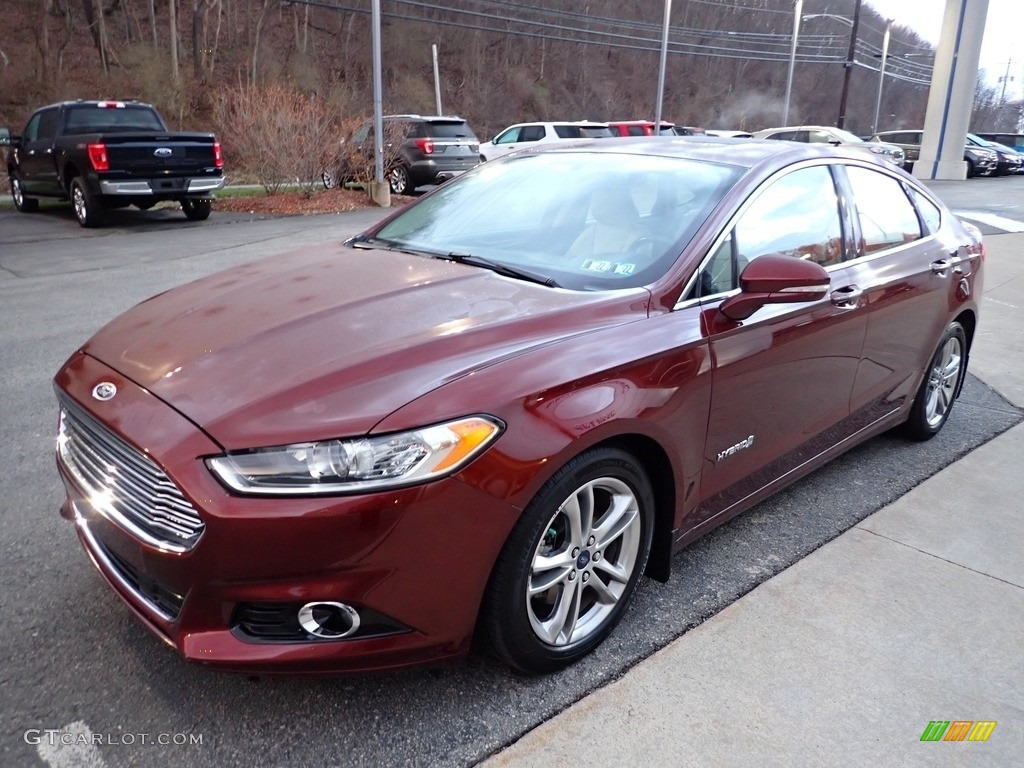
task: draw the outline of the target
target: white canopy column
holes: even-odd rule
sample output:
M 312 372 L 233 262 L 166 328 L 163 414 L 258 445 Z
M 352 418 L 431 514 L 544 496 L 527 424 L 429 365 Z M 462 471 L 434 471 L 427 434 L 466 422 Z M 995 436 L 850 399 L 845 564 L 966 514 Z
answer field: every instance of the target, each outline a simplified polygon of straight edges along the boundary
M 921 179 L 963 179 L 967 176 L 963 152 L 975 95 L 980 54 L 989 0 L 946 0 L 941 36 L 936 56 L 928 103 L 920 156 L 913 169 L 914 176 Z

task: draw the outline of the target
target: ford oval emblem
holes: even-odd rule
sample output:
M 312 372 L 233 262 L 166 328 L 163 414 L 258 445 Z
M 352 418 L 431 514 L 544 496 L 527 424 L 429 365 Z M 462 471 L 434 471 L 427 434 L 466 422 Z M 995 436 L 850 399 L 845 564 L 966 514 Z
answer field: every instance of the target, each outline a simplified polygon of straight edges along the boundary
M 171 157 L 173 154 L 173 149 L 165 147 L 161 147 L 154 150 L 154 154 L 156 157 L 163 158 Z
M 94 387 L 92 391 L 92 396 L 96 399 L 102 401 L 109 401 L 116 395 L 117 389 L 113 383 L 107 382 L 101 382 Z

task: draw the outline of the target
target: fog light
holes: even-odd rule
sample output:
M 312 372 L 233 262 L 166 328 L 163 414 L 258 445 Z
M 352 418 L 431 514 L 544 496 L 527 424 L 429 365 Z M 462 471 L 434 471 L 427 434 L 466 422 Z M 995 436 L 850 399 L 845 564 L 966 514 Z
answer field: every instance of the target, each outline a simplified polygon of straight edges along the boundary
M 360 618 L 358 612 L 350 606 L 339 602 L 311 602 L 302 606 L 298 612 L 298 620 L 301 627 L 310 634 L 325 639 L 337 639 L 349 636 L 357 632 L 360 626 Z

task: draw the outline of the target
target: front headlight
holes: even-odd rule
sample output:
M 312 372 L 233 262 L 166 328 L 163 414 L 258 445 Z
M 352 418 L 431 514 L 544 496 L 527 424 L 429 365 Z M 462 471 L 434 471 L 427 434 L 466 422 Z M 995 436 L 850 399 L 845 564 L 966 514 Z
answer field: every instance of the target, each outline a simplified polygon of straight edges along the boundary
M 397 487 L 436 479 L 455 472 L 483 451 L 503 431 L 504 425 L 492 417 L 474 416 L 402 433 L 354 439 L 299 443 L 240 452 L 207 459 L 207 466 L 227 486 L 239 493 L 261 495 L 289 495 L 334 494 Z

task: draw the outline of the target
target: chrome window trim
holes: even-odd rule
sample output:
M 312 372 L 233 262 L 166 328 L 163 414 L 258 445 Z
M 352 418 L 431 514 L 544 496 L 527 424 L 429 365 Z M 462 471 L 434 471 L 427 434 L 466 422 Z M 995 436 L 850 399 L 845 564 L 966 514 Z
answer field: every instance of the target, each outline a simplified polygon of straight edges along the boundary
M 905 186 L 910 182 L 894 173 L 889 168 L 852 158 L 815 158 L 801 161 L 775 172 L 762 183 L 756 192 L 747 199 L 728 220 L 685 285 L 673 307 L 672 311 L 696 304 L 708 303 L 741 292 L 737 289 L 694 299 L 685 299 L 692 289 L 702 270 L 732 231 L 736 223 L 765 189 L 783 176 L 795 171 L 814 166 L 855 166 L 881 173 Z M 854 265 L 859 265 L 879 257 L 888 255 L 937 237 L 937 233 L 928 233 L 916 240 L 853 258 L 824 268 L 829 273 Z M 940 213 L 940 230 L 945 224 L 945 211 L 942 205 L 923 185 L 913 184 L 913 188 L 921 193 L 937 207 Z M 917 206 L 908 194 L 908 201 L 918 215 Z M 842 191 L 837 188 L 837 197 Z M 856 200 L 850 200 L 856 207 Z

